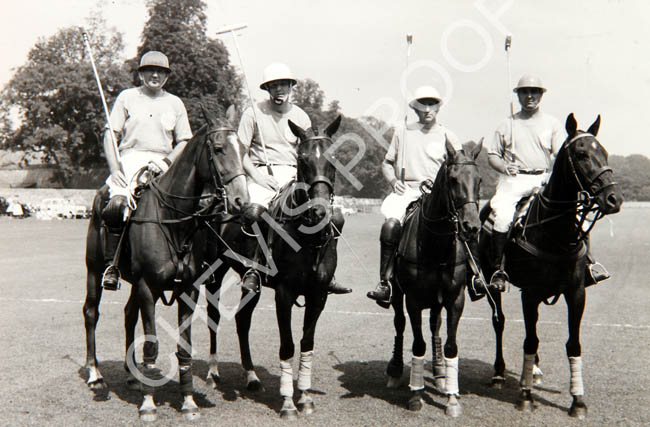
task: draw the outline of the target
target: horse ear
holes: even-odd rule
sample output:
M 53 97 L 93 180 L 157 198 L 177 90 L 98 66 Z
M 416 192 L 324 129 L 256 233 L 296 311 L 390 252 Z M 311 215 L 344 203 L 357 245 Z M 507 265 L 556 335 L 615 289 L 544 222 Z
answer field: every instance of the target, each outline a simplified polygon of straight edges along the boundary
M 455 149 L 449 140 L 446 134 L 445 135 L 445 145 L 447 153 L 448 158 L 452 158 L 456 156 L 456 151 Z
M 228 123 L 232 128 L 236 122 L 237 110 L 237 109 L 234 104 L 232 104 L 227 108 L 226 113 L 226 119 Z
M 567 134 L 569 138 L 573 137 L 576 133 L 577 129 L 577 122 L 573 114 L 574 113 L 570 113 L 566 121 L 565 128 L 567 132 Z
M 471 156 L 474 160 L 477 159 L 482 149 L 483 145 L 484 138 L 482 136 L 478 144 L 475 145 L 471 152 Z
M 595 121 L 589 128 L 587 132 L 594 136 L 596 136 L 599 130 L 600 123 L 601 117 L 599 114 L 597 118 Z
M 206 108 L 203 104 L 199 102 L 200 108 L 201 106 L 202 113 L 209 126 L 214 126 L 216 122 L 216 118 L 214 114 L 213 114 L 208 110 Z
M 330 137 L 336 133 L 340 125 L 342 118 L 340 114 L 326 129 L 325 132 L 328 137 Z
M 290 120 L 288 120 L 288 124 L 293 134 L 301 140 L 303 140 L 307 139 L 305 132 L 302 128 L 294 123 Z

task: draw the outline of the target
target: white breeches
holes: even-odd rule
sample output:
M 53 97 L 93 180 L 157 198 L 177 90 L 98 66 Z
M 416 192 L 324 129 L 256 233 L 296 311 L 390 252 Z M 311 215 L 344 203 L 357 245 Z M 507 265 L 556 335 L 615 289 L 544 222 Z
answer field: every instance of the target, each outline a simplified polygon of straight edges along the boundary
M 107 178 L 106 183 L 109 187 L 109 194 L 111 198 L 118 195 L 122 195 L 130 199 L 130 197 L 137 184 L 135 181 L 135 174 L 142 168 L 146 166 L 151 160 L 160 160 L 167 156 L 166 154 L 155 152 L 131 150 L 121 157 L 122 166 L 128 185 L 126 188 L 114 183 L 110 176 Z
M 410 203 L 418 199 L 421 195 L 419 188 L 414 188 L 408 187 L 407 191 L 403 194 L 401 196 L 394 192 L 387 196 L 384 200 L 381 206 L 381 212 L 386 219 L 394 218 L 403 222 L 406 210 L 406 209 Z
M 535 188 L 543 185 L 547 181 L 548 173 L 537 175 L 529 175 L 519 174 L 515 176 L 500 175 L 495 194 L 491 199 L 490 204 L 494 213 L 494 230 L 503 233 L 507 232 L 515 214 L 517 204 L 521 198 L 531 193 Z
M 250 202 L 262 205 L 268 207 L 269 203 L 277 193 L 277 192 L 268 189 L 254 182 L 249 177 L 248 182 L 248 187 Z M 297 168 L 293 166 L 286 166 L 276 165 L 271 167 L 274 177 L 281 188 L 296 177 Z M 268 175 L 267 167 L 263 165 L 257 167 L 257 170 L 263 174 Z

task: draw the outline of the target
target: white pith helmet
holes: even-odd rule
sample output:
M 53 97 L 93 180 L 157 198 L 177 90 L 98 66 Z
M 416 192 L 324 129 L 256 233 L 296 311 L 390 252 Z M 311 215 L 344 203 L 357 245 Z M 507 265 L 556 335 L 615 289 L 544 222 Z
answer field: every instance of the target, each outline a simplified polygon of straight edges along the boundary
M 263 74 L 263 82 L 259 85 L 260 89 L 266 90 L 266 84 L 278 80 L 289 80 L 293 86 L 298 82 L 293 78 L 291 71 L 287 65 L 280 63 L 274 63 L 269 65 L 264 69 Z
M 421 86 L 416 89 L 415 94 L 413 98 L 409 103 L 409 107 L 416 109 L 420 103 L 417 101 L 424 99 L 434 99 L 440 104 L 442 103 L 442 99 L 438 91 L 434 87 L 428 86 Z
M 517 85 L 513 90 L 513 92 L 517 92 L 519 89 L 526 88 L 534 88 L 541 89 L 545 93 L 547 89 L 544 87 L 540 78 L 536 76 L 529 74 L 524 74 L 520 79 Z

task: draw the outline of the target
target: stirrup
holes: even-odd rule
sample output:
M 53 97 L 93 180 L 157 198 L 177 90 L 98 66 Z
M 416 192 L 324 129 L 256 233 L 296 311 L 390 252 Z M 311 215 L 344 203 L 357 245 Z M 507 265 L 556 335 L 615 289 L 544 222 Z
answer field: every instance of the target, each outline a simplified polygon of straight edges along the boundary
M 587 278 L 585 286 L 595 285 L 607 279 L 611 278 L 611 274 L 607 270 L 602 264 L 596 261 L 596 262 L 588 264 L 587 269 L 589 274 Z
M 468 287 L 468 291 L 471 301 L 478 301 L 486 295 L 488 289 L 488 285 L 485 282 L 480 276 L 475 274 L 472 277 L 470 285 Z
M 104 271 L 102 275 L 101 286 L 106 290 L 113 291 L 118 291 L 121 287 L 121 275 L 119 270 L 116 266 L 111 264 Z M 112 277 L 106 275 L 115 274 L 116 278 L 115 282 L 113 282 Z
M 241 280 L 241 286 L 243 290 L 250 292 L 259 293 L 261 286 L 261 277 L 260 273 L 256 270 L 251 267 L 244 275 Z
M 383 280 L 377 285 L 376 289 L 367 293 L 367 297 L 374 300 L 380 307 L 388 309 L 391 303 L 393 291 L 392 286 L 388 280 Z M 383 295 L 380 295 L 379 292 L 381 287 L 388 288 L 388 296 L 383 298 Z
M 508 286 L 509 278 L 508 274 L 504 271 L 499 269 L 492 274 L 488 288 L 489 289 L 495 290 L 500 292 L 504 292 L 508 291 Z M 498 281 L 502 283 L 494 283 Z

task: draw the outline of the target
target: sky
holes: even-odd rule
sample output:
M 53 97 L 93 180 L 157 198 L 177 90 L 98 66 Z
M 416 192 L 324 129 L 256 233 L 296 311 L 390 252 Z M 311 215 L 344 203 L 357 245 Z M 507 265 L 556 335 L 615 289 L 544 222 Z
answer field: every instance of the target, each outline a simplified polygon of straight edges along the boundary
M 498 123 L 508 115 L 512 89 L 523 73 L 534 73 L 542 79 L 547 89 L 541 108 L 564 123 L 568 114 L 574 112 L 581 129 L 587 129 L 599 113 L 602 117 L 599 140 L 612 155 L 642 154 L 650 157 L 650 146 L 642 126 L 650 122 L 650 3 L 646 0 L 471 0 L 419 0 L 405 1 L 383 0 L 206 0 L 209 37 L 219 37 L 226 45 L 237 68 L 244 71 L 255 99 L 264 99 L 265 93 L 258 88 L 264 67 L 273 62 L 285 62 L 299 79 L 311 78 L 319 83 L 329 101 L 338 99 L 343 114 L 353 117 L 372 115 L 392 124 L 403 122 L 406 102 L 420 85 L 432 85 L 440 91 L 445 101 L 437 119 L 465 141 L 491 137 Z M 135 56 L 142 29 L 148 17 L 144 0 L 27 0 L 4 2 L 0 28 L 0 87 L 9 81 L 15 68 L 25 63 L 29 51 L 39 37 L 48 37 L 65 27 L 84 24 L 91 11 L 100 5 L 108 24 L 123 33 L 126 46 L 124 58 Z M 231 34 L 217 36 L 216 31 L 223 26 L 241 23 L 248 26 L 237 35 L 238 54 Z M 507 34 L 512 34 L 512 45 L 507 54 L 503 44 Z M 412 34 L 410 51 L 406 35 Z

